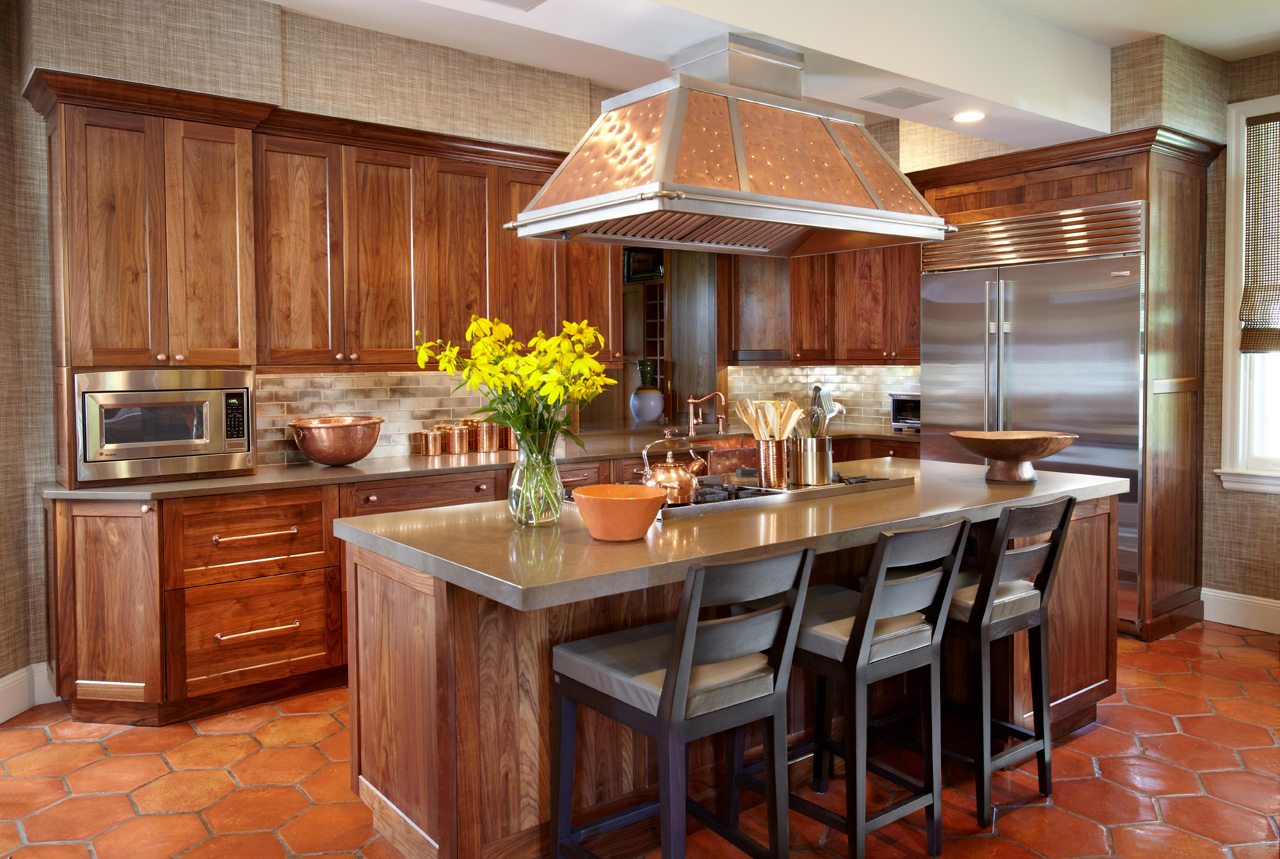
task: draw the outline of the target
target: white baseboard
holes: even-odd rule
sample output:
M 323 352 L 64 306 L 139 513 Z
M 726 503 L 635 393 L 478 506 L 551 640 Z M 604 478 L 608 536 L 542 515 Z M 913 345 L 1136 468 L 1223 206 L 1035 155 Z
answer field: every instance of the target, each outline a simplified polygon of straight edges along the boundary
M 58 698 L 54 691 L 48 663 L 37 663 L 18 670 L 0 679 L 0 723 L 39 704 L 48 703 Z
M 1204 605 L 1204 620 L 1211 621 L 1271 633 L 1280 633 L 1280 600 L 1235 593 L 1204 587 L 1201 592 Z

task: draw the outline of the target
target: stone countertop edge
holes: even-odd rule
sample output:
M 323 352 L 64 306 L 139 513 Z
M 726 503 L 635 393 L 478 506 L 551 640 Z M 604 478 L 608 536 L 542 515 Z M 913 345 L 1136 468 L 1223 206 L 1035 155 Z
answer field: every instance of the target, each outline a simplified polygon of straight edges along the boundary
M 227 477 L 69 489 L 52 482 L 37 485 L 43 499 L 114 501 L 145 501 L 230 494 L 240 492 L 456 474 L 512 468 L 516 457 L 514 450 L 493 452 L 430 457 L 405 455 L 367 458 L 353 465 L 333 467 L 310 463 L 264 466 L 252 474 Z M 642 428 L 614 431 L 583 432 L 581 436 L 587 445 L 585 451 L 566 438 L 565 454 L 556 461 L 566 465 L 637 456 L 646 444 L 659 438 L 662 427 L 651 430 Z M 893 433 L 878 426 L 866 427 L 846 425 L 830 435 L 837 438 L 891 438 L 918 441 L 920 435 L 913 433 Z
M 616 544 L 621 547 L 649 546 L 648 558 L 634 565 L 530 585 L 519 585 L 514 574 L 504 577 L 501 572 L 513 570 L 510 561 L 485 569 L 480 559 L 472 558 L 472 565 L 421 549 L 391 536 L 400 529 L 389 524 L 389 520 L 408 523 L 425 519 L 444 519 L 464 508 L 455 507 L 390 514 L 378 514 L 334 520 L 334 534 L 348 543 L 520 611 L 533 611 L 683 581 L 691 564 L 720 563 L 760 556 L 763 545 L 747 540 L 673 557 L 646 542 Z M 974 521 L 991 520 L 1010 504 L 1032 503 L 1070 494 L 1083 501 L 1122 494 L 1128 490 L 1127 479 L 1041 471 L 1043 481 L 1019 497 L 996 497 L 941 510 L 921 499 L 914 514 L 887 516 L 882 520 L 867 521 L 848 529 L 807 534 L 766 544 L 769 553 L 784 553 L 812 546 L 819 554 L 873 543 L 883 529 L 937 525 L 962 514 Z M 878 496 L 890 493 L 920 492 L 919 469 L 912 460 L 884 459 L 860 461 L 858 470 L 863 472 L 884 469 L 916 474 L 918 483 L 912 487 L 794 502 L 795 509 L 804 506 L 857 505 L 875 511 Z M 944 479 L 971 477 L 985 487 L 984 467 L 952 463 L 930 463 L 944 469 Z M 506 510 L 506 502 L 484 502 L 464 506 L 471 509 L 468 518 L 479 522 Z M 564 542 L 580 546 L 585 532 L 575 514 L 569 512 Z M 781 506 L 750 511 L 726 511 L 726 515 L 763 519 Z M 695 519 L 677 520 L 667 527 L 672 532 L 709 519 L 713 514 Z M 600 555 L 611 547 L 588 538 L 586 545 Z M 1008 487 L 987 487 L 995 497 Z M 507 520 L 506 526 L 513 534 L 516 527 Z M 538 530 L 550 536 L 552 529 Z

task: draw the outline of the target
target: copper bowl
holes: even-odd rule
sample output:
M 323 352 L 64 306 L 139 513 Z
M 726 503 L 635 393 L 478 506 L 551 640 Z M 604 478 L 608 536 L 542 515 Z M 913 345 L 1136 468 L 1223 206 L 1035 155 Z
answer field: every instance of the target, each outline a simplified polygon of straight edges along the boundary
M 331 466 L 346 465 L 356 462 L 368 455 L 376 444 L 384 418 L 375 416 L 336 415 L 293 420 L 288 424 L 300 451 L 314 462 Z
M 1051 431 L 954 431 L 949 434 L 967 450 L 988 460 L 987 481 L 995 483 L 1031 483 L 1037 481 L 1037 476 L 1030 463 L 1058 453 L 1074 442 L 1079 437 L 1075 434 Z
M 666 490 L 660 487 L 624 484 L 602 484 L 579 487 L 573 490 L 573 499 L 592 538 L 604 541 L 631 541 L 643 539 L 653 523 L 667 496 Z

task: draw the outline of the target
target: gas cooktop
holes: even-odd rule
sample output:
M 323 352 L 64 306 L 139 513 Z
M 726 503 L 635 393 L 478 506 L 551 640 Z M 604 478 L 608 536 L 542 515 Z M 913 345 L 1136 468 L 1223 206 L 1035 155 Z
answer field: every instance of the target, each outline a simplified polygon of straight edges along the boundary
M 728 475 L 699 478 L 699 485 L 693 504 L 668 505 L 659 512 L 658 518 L 662 521 L 695 517 L 717 512 L 770 506 L 792 502 L 909 486 L 914 484 L 914 477 L 885 478 L 858 476 L 839 477 L 837 482 L 822 486 L 794 486 L 783 489 L 765 489 L 742 482 L 751 478 L 737 478 Z

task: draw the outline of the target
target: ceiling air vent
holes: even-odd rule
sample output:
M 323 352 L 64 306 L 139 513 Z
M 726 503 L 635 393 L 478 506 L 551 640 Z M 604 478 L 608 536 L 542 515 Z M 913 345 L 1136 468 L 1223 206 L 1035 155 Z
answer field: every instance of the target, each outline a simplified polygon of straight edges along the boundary
M 876 103 L 898 109 L 906 109 L 941 100 L 941 97 L 898 87 L 875 94 L 864 96 L 862 100 Z

